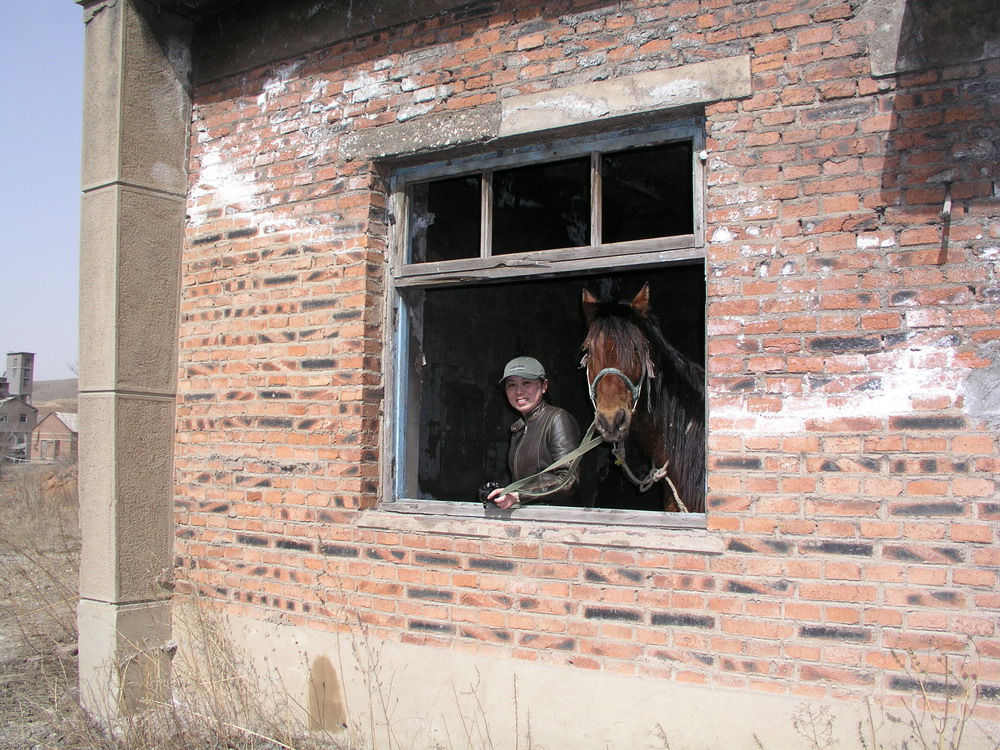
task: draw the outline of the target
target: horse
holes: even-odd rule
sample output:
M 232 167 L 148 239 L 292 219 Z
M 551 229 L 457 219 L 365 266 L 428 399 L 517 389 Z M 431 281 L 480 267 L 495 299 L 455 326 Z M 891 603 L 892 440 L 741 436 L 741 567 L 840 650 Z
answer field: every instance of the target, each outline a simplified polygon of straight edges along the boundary
M 595 410 L 595 427 L 604 441 L 616 445 L 616 456 L 631 476 L 622 454 L 625 438 L 632 432 L 642 450 L 653 463 L 653 469 L 644 481 L 633 478 L 643 492 L 662 478 L 664 511 L 705 512 L 705 376 L 703 367 L 685 356 L 668 343 L 649 307 L 649 286 L 648 281 L 630 302 L 600 301 L 587 290 L 583 290 L 583 308 L 588 330 L 583 343 L 581 367 L 586 370 L 591 399 Z

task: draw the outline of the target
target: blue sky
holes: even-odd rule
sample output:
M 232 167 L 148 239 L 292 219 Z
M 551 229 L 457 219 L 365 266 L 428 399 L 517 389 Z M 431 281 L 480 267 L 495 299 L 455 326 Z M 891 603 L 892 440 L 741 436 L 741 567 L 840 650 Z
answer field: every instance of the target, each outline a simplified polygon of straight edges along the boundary
M 3 228 L 0 249 L 0 372 L 5 368 L 5 353 L 12 351 L 36 352 L 36 380 L 73 378 L 77 362 L 78 320 L 80 158 L 82 115 L 83 9 L 72 0 L 0 0 L 6 31 L 0 46 L 0 179 L 0 216 Z

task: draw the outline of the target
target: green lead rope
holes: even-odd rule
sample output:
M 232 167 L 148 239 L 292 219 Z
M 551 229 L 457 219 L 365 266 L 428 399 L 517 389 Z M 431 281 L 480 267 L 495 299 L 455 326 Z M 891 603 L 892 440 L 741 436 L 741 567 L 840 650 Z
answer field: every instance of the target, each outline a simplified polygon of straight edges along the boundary
M 596 423 L 592 422 L 578 447 L 537 473 L 512 482 L 501 490 L 497 497 L 519 490 L 540 476 L 566 464 L 571 464 L 570 468 L 561 482 L 553 488 L 546 489 L 542 494 L 547 495 L 559 491 L 569 483 L 574 477 L 576 468 L 582 456 L 602 442 L 603 438 L 599 436 L 593 436 L 596 431 Z M 511 510 L 520 507 L 520 503 L 516 503 L 509 508 Z

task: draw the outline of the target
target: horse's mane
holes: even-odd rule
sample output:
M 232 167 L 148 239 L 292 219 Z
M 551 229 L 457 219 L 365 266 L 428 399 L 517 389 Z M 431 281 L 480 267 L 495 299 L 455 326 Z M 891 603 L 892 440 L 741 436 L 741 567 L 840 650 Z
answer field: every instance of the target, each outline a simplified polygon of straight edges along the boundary
M 652 383 L 654 397 L 658 402 L 666 389 L 681 396 L 699 410 L 704 410 L 704 370 L 702 366 L 688 358 L 667 341 L 655 316 L 651 313 L 644 317 L 626 304 L 606 301 L 598 303 L 584 346 L 587 350 L 608 340 L 620 348 L 618 354 L 632 366 L 641 367 L 643 363 L 637 361 L 637 353 L 647 351 L 657 376 Z
M 637 372 L 651 365 L 653 377 L 647 381 L 649 400 L 640 394 L 637 406 L 647 413 L 652 422 L 645 432 L 645 450 L 652 455 L 658 446 L 667 452 L 671 486 L 688 510 L 703 513 L 705 506 L 705 443 L 704 439 L 705 405 L 704 368 L 684 355 L 667 341 L 655 316 L 648 314 L 643 315 L 631 305 L 611 302 L 598 302 L 589 308 L 590 325 L 583 346 L 590 353 L 600 348 L 618 359 L 623 367 Z

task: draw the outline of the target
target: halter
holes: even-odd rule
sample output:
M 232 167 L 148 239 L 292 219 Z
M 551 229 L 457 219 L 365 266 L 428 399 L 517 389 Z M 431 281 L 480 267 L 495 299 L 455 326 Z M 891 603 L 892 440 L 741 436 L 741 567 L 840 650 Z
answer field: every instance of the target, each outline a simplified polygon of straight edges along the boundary
M 638 384 L 634 384 L 630 378 L 622 371 L 618 368 L 608 367 L 599 371 L 589 385 L 589 393 L 592 404 L 596 408 L 596 388 L 599 381 L 606 375 L 612 374 L 616 375 L 622 379 L 631 393 L 632 399 L 631 413 L 634 414 L 638 406 L 639 398 L 642 388 L 645 383 L 647 373 L 644 367 Z
M 665 480 L 669 486 L 678 505 L 679 509 L 683 512 L 689 512 L 673 483 L 667 475 L 669 460 L 661 467 L 652 466 L 648 474 L 643 478 L 637 477 L 631 470 L 625 460 L 625 447 L 623 443 L 619 442 L 614 444 L 612 451 L 616 464 L 620 466 L 628 478 L 638 486 L 640 492 L 645 492 L 654 484 L 661 480 Z M 647 378 L 647 368 L 643 367 L 638 384 L 633 383 L 631 379 L 618 368 L 608 367 L 599 371 L 589 385 L 589 394 L 596 413 L 596 388 L 599 381 L 606 375 L 613 374 L 622 379 L 632 395 L 631 413 L 634 415 L 637 409 L 640 395 Z M 652 411 L 652 400 L 651 389 L 647 389 L 647 397 L 649 401 L 650 411 Z

